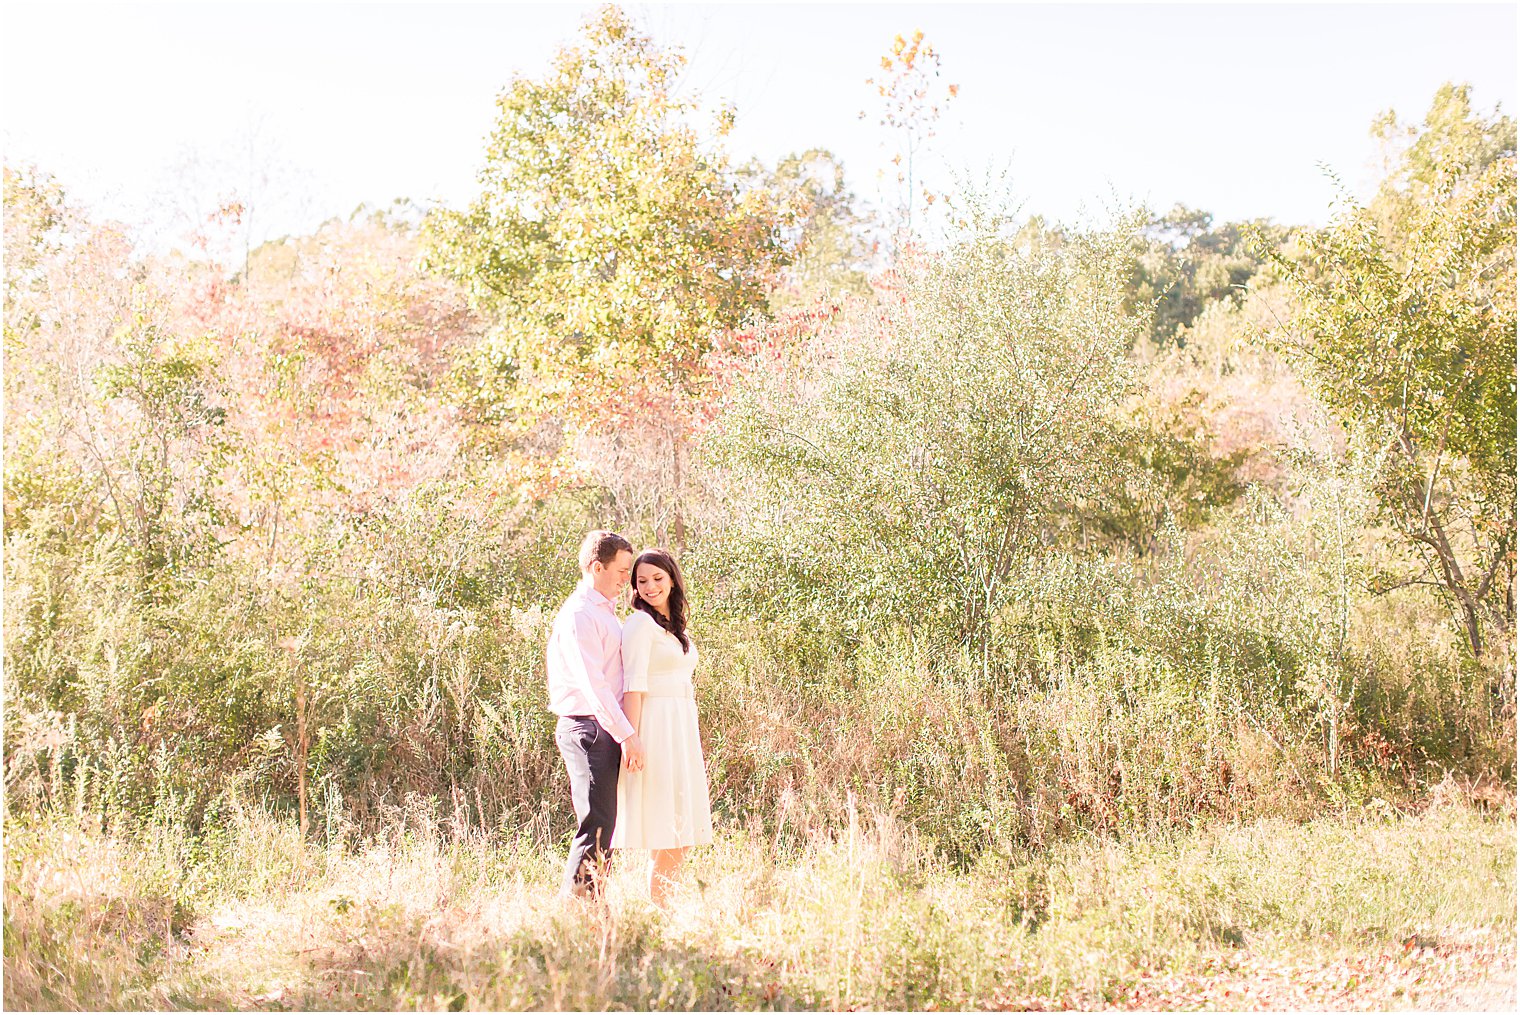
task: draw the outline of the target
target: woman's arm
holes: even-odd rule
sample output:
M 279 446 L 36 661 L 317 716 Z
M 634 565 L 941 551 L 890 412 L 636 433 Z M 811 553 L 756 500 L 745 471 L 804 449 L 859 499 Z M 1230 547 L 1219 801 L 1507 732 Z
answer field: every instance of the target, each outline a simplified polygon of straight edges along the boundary
M 623 701 L 623 711 L 637 735 L 640 731 L 641 725 L 642 702 L 644 697 L 644 692 L 630 691 L 625 693 Z
M 640 731 L 643 698 L 648 689 L 648 672 L 655 625 L 641 614 L 635 613 L 624 627 L 622 634 L 622 658 L 624 673 L 624 693 L 622 703 L 623 711 L 636 734 Z

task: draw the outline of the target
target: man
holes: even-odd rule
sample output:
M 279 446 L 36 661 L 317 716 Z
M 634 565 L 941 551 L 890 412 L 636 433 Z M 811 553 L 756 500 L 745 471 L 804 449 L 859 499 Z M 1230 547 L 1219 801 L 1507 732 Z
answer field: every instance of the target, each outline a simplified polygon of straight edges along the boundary
M 599 530 L 587 534 L 578 556 L 583 579 L 563 604 L 554 622 L 547 649 L 549 706 L 559 717 L 555 739 L 567 768 L 578 825 L 565 870 L 564 891 L 568 895 L 596 897 L 605 871 L 616 815 L 618 774 L 625 757 L 630 772 L 643 769 L 644 747 L 622 708 L 624 682 L 621 655 L 621 625 L 614 609 L 613 600 L 629 582 L 633 557 L 631 544 L 617 533 Z

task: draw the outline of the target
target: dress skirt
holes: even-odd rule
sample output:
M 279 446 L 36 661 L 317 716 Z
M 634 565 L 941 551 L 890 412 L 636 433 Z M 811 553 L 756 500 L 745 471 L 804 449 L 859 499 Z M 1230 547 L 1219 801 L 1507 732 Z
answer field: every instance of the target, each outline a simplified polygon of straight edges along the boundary
M 646 694 L 643 704 L 640 732 L 647 756 L 643 771 L 635 773 L 622 769 L 618 782 L 617 818 L 611 844 L 615 848 L 657 850 L 709 844 L 713 838 L 708 785 L 699 736 L 696 705 L 689 683 L 675 695 Z

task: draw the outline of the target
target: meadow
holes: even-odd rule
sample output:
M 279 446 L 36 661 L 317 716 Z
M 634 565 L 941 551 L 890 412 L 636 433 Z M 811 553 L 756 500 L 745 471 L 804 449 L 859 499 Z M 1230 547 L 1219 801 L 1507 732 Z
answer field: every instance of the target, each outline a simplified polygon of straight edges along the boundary
M 1087 837 L 958 870 L 889 815 L 853 816 L 843 828 L 785 847 L 762 829 L 729 828 L 696 856 L 669 913 L 647 903 L 637 862 L 616 870 L 604 905 L 557 898 L 558 862 L 538 841 L 510 841 L 422 808 L 401 817 L 384 835 L 312 849 L 287 822 L 254 810 L 238 813 L 213 843 L 160 827 L 136 841 L 101 834 L 98 823 L 69 816 L 11 823 L 7 830 L 6 1001 L 18 1009 L 448 1010 L 1149 1009 L 1501 1009 L 1514 1000 L 1515 819 L 1448 783 L 1422 814 L 1373 805 L 1299 823 L 1270 819 L 1126 841 Z
M 1447 84 L 1420 122 L 1378 121 L 1389 176 L 1367 202 L 1344 201 L 1326 228 L 1215 220 L 1199 209 L 1131 209 L 1080 227 L 1022 215 L 995 183 L 867 214 L 826 150 L 737 167 L 678 80 L 683 59 L 606 7 L 543 75 L 512 80 L 483 159 L 480 199 L 465 208 L 365 207 L 305 234 L 249 244 L 244 201 L 230 197 L 168 251 L 79 205 L 45 167 L 5 164 L 4 564 L 5 991 L 10 1008 L 1357 1008 L 1512 1005 L 1515 955 L 1515 125 Z M 676 550 L 691 584 L 699 714 L 719 841 L 695 855 L 671 913 L 650 908 L 634 859 L 619 866 L 604 909 L 559 902 L 552 889 L 573 819 L 544 689 L 547 625 L 577 579 L 574 550 L 593 527 Z M 880 91 L 898 140 L 930 137 L 918 89 L 940 86 L 928 45 L 896 39 Z

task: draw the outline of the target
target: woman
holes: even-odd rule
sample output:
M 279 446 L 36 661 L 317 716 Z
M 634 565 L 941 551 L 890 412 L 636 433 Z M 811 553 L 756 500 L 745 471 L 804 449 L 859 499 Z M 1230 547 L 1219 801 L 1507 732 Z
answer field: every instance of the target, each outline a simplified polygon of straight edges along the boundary
M 666 550 L 650 549 L 636 557 L 633 570 L 633 611 L 621 630 L 625 714 L 645 745 L 644 769 L 631 772 L 625 765 L 618 783 L 617 819 L 611 845 L 615 849 L 650 849 L 649 891 L 652 901 L 664 908 L 674 887 L 675 874 L 689 847 L 712 842 L 710 803 L 698 727 L 692 679 L 697 663 L 697 650 L 686 631 L 686 595 L 678 564 Z

